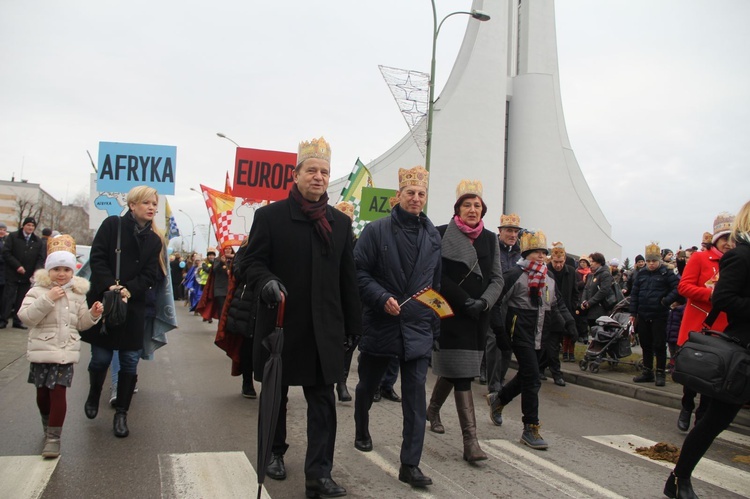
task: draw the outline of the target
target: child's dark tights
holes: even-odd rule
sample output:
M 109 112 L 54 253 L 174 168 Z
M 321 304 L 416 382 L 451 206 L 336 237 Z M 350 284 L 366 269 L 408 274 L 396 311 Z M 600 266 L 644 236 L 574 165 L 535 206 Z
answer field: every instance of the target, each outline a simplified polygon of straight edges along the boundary
M 49 415 L 49 419 L 48 426 L 53 427 L 62 427 L 64 422 L 67 408 L 66 399 L 66 387 L 58 384 L 51 390 L 45 387 L 37 388 L 37 405 L 42 415 Z

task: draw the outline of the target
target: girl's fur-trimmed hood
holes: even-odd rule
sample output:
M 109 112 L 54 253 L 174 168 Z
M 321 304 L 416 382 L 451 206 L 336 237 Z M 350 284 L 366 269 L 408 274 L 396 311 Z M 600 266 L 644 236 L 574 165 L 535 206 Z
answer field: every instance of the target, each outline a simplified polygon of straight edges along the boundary
M 72 282 L 72 287 L 71 289 L 74 293 L 84 295 L 90 290 L 90 283 L 87 279 L 73 275 Z M 49 288 L 53 287 L 51 279 L 47 270 L 43 269 L 39 269 L 34 274 L 35 286 Z

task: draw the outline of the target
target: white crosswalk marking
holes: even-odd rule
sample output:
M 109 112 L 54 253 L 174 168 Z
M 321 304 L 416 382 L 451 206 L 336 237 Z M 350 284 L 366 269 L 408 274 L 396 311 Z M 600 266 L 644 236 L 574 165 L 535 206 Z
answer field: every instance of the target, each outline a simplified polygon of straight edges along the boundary
M 1 456 L 0 461 L 0 482 L 2 489 L 0 493 L 4 497 L 19 499 L 35 499 L 41 496 L 60 459 L 45 459 L 40 456 Z
M 737 445 L 746 446 L 750 449 L 750 437 L 737 433 L 726 430 L 720 434 L 717 438 Z
M 482 445 L 486 453 L 512 467 L 544 482 L 569 497 L 582 499 L 595 497 L 600 498 L 625 499 L 625 498 L 585 478 L 568 471 L 563 468 L 540 457 L 538 451 L 528 451 L 506 440 L 496 440 L 482 441 Z M 578 488 L 568 482 L 572 482 L 580 487 Z M 584 489 L 589 492 L 583 492 L 580 488 Z M 534 466 L 527 466 L 529 462 Z
M 256 472 L 243 452 L 208 452 L 204 453 L 176 454 L 159 454 L 159 462 L 161 478 L 161 497 L 165 499 L 195 499 L 211 497 L 232 498 L 256 497 L 258 485 Z M 272 499 L 264 488 L 261 497 L 265 499 Z
M 704 458 L 698 464 L 691 477 L 741 495 L 747 495 L 750 490 L 750 473 Z M 658 443 L 635 435 L 603 435 L 601 436 L 583 436 L 585 438 L 662 466 L 671 470 L 675 467 L 672 463 L 654 460 L 636 453 L 635 448 L 640 447 L 649 447 Z

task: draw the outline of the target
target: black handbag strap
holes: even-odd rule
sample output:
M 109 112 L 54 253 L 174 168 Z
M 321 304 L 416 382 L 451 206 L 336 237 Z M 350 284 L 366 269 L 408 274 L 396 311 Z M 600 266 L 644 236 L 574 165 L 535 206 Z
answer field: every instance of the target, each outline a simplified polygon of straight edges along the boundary
M 116 255 L 116 268 L 115 277 L 116 285 L 120 286 L 119 285 L 120 272 L 121 252 L 121 235 L 122 221 L 122 217 L 118 217 L 118 224 L 117 243 L 115 251 Z
M 720 312 L 717 308 L 713 307 L 711 311 L 707 316 L 704 322 L 704 325 L 706 329 L 710 329 L 710 328 L 713 324 L 720 313 Z

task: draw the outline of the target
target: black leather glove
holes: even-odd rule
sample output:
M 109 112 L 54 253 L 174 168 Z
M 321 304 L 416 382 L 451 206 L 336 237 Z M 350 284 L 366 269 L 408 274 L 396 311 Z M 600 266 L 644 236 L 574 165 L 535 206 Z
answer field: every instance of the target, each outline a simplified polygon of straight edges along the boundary
M 468 298 L 464 304 L 464 312 L 470 317 L 474 319 L 478 319 L 482 311 L 486 310 L 487 302 L 483 299 L 476 299 Z
M 280 281 L 276 280 L 269 280 L 263 287 L 261 291 L 261 297 L 264 302 L 270 305 L 278 303 L 281 301 L 281 295 L 282 291 L 287 296 L 287 291 L 284 286 Z
M 432 348 L 433 352 L 439 352 L 440 350 L 439 343 L 437 339 L 436 338 L 433 342 Z

